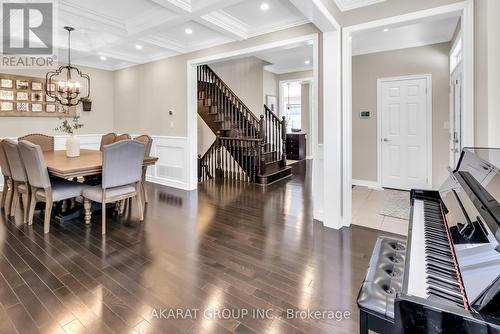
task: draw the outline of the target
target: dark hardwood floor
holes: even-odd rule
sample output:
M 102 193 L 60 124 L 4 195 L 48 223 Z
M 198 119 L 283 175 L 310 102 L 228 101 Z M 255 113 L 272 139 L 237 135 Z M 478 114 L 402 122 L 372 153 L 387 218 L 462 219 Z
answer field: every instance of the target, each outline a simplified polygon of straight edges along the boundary
M 226 184 L 204 183 L 197 192 L 187 192 L 149 184 L 151 196 L 144 223 L 138 223 L 135 206 L 122 217 L 109 217 L 108 232 L 104 239 L 100 233 L 100 215 L 94 215 L 92 227 L 87 228 L 82 220 L 60 225 L 53 223 L 50 234 L 44 236 L 42 217 L 39 211 L 33 226 L 23 225 L 20 220 L 8 221 L 2 212 L 0 216 L 0 333 L 227 333 L 352 333 L 358 331 L 358 313 L 355 301 L 378 232 L 357 227 L 337 231 L 325 228 L 312 220 L 312 210 L 310 169 L 304 162 L 294 165 L 294 177 L 263 188 L 250 184 Z M 287 309 L 349 311 L 348 319 L 287 319 Z M 169 309 L 191 309 L 183 312 L 184 319 L 173 319 Z M 252 311 L 265 310 L 269 319 L 252 318 Z M 226 319 L 227 314 L 217 314 L 214 309 L 232 311 L 233 317 Z M 193 309 L 199 309 L 195 320 Z M 244 317 L 244 310 L 251 312 Z

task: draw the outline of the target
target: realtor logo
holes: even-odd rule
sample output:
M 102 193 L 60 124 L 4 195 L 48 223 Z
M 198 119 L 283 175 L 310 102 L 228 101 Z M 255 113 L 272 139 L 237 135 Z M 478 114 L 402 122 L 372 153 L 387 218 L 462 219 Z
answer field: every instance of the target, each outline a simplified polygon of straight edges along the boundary
M 39 2 L 21 1 L 11 1 L 1 0 L 2 6 L 1 5 L 3 21 L 2 24 L 2 57 L 0 67 L 13 69 L 40 68 L 52 68 L 56 66 L 55 61 L 57 58 L 54 53 L 54 37 L 55 15 L 54 3 L 49 0 Z

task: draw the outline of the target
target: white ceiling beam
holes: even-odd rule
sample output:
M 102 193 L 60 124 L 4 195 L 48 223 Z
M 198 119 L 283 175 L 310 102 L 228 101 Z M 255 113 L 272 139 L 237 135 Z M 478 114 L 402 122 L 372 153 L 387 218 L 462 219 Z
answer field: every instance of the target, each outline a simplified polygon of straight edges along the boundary
M 151 0 L 155 3 L 169 10 L 179 14 L 187 14 L 192 12 L 191 0 Z
M 222 10 L 218 10 L 202 16 L 198 19 L 196 21 L 229 37 L 233 39 L 239 40 L 243 40 L 248 38 L 248 34 L 249 26 Z
M 150 37 L 141 38 L 141 41 L 163 48 L 168 49 L 174 51 L 178 53 L 183 53 L 188 52 L 188 49 L 184 46 L 178 43 L 162 38 L 152 36 L 148 36 Z
M 333 0 L 312 0 L 308 1 L 298 0 L 289 0 L 308 20 L 316 25 L 321 31 L 325 32 L 339 30 L 341 29 L 340 25 L 335 17 L 335 13 L 331 10 L 331 6 L 335 6 L 335 4 L 331 2 L 330 6 L 325 5 L 325 2 L 329 2 Z

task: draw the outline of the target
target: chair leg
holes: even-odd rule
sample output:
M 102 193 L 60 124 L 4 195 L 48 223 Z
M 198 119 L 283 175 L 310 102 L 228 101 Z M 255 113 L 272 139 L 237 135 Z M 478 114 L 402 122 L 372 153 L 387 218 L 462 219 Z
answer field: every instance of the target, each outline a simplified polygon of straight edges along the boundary
M 53 205 L 52 192 L 50 188 L 46 189 L 45 190 L 45 196 L 46 204 L 45 208 L 44 227 L 44 232 L 45 234 L 49 233 L 50 229 L 51 216 Z
M 84 217 L 85 224 L 88 225 L 91 223 L 91 211 L 92 203 L 89 199 L 85 198 L 84 199 L 84 208 L 85 212 Z
M 32 187 L 31 188 L 31 197 L 29 203 L 28 223 L 30 225 L 32 225 L 33 221 L 34 214 L 36 203 L 36 188 Z
M 137 203 L 139 212 L 140 219 L 141 223 L 144 219 L 144 207 L 142 203 L 140 194 L 141 193 L 137 192 L 136 197 L 135 195 Z
M 30 194 L 29 187 L 26 192 L 22 194 L 23 212 L 23 223 L 26 224 L 28 223 L 28 218 L 29 204 Z
M 11 206 L 14 199 L 14 191 L 13 182 L 15 182 L 11 179 L 7 181 L 9 186 L 8 185 L 9 190 L 7 193 L 7 198 L 5 206 L 6 214 L 9 216 L 11 212 Z
M 145 181 L 142 181 L 141 184 L 142 185 L 143 197 L 144 202 L 146 205 L 149 201 L 149 199 L 146 185 Z
M 106 233 L 106 202 L 103 197 L 102 206 L 102 213 L 101 211 L 102 219 L 102 235 L 105 235 Z
M 12 180 L 13 185 L 13 189 L 12 190 L 13 194 L 10 212 L 10 217 L 14 217 L 17 209 L 17 205 L 19 201 L 19 195 L 20 195 L 17 189 L 17 182 L 13 181 Z
M 5 208 L 5 206 L 7 198 L 7 194 L 9 189 L 8 184 L 6 177 L 4 177 L 3 188 L 3 189 L 0 201 L 0 210 L 4 208 Z

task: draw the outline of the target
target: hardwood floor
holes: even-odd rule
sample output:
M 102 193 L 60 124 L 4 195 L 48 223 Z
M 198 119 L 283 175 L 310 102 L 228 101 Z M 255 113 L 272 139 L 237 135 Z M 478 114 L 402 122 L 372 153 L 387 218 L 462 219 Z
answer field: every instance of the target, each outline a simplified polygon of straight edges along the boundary
M 135 206 L 122 217 L 109 217 L 107 236 L 101 237 L 99 214 L 94 215 L 92 226 L 88 229 L 81 220 L 61 226 L 53 222 L 50 235 L 43 235 L 43 219 L 39 211 L 33 226 L 22 225 L 20 217 L 15 221 L 8 221 L 3 213 L 0 217 L 0 333 L 185 333 L 352 333 L 358 331 L 358 313 L 355 301 L 360 284 L 364 276 L 378 231 L 356 226 L 338 231 L 327 229 L 312 220 L 310 165 L 299 163 L 294 165 L 294 177 L 264 188 L 250 184 L 226 184 L 204 183 L 197 192 L 186 192 L 150 184 L 150 199 L 143 224 L 139 223 Z M 350 311 L 351 315 L 342 320 L 287 319 L 286 309 Z M 268 319 L 252 318 L 252 310 L 267 310 Z M 169 309 L 185 309 L 182 315 L 185 319 L 172 319 Z M 226 319 L 224 313 L 217 315 L 213 308 L 232 310 L 233 317 Z M 195 320 L 193 309 L 200 309 Z M 244 317 L 243 310 L 251 313 Z

